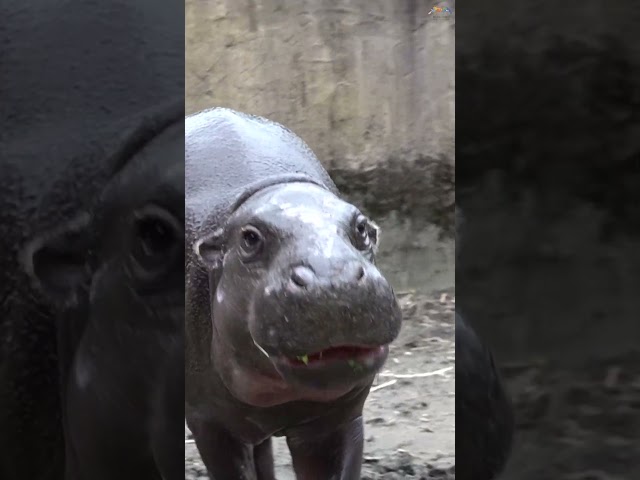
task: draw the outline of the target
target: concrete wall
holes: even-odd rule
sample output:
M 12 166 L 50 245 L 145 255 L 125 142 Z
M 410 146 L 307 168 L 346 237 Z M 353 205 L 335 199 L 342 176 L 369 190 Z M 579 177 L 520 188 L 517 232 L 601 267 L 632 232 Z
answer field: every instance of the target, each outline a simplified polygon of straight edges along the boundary
M 456 285 L 459 302 L 503 357 L 527 358 L 541 353 L 559 361 L 576 362 L 638 348 L 640 297 L 637 285 L 640 278 L 640 91 L 640 45 L 632 40 L 640 20 L 640 9 L 597 1 L 552 3 L 531 0 L 519 4 L 491 1 L 467 6 L 457 34 L 456 69 L 458 87 L 457 138 L 457 197 L 467 217 Z
M 381 257 L 397 288 L 451 286 L 454 282 L 452 233 L 454 193 L 454 15 L 428 14 L 433 4 L 419 0 L 186 0 L 186 104 L 188 113 L 215 106 L 223 106 L 267 117 L 287 125 L 309 143 L 345 194 L 381 222 L 385 234 Z

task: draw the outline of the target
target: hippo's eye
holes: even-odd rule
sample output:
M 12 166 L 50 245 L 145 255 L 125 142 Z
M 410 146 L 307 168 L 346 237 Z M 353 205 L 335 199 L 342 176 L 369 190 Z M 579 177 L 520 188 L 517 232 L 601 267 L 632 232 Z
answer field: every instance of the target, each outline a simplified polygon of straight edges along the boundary
M 169 266 L 173 264 L 177 253 L 182 251 L 183 231 L 178 220 L 165 210 L 154 206 L 150 206 L 135 213 L 133 228 L 133 241 L 131 255 L 137 275 L 147 277 L 162 273 Z
M 144 219 L 138 223 L 138 235 L 142 251 L 148 256 L 165 251 L 173 246 L 175 240 L 172 229 L 166 224 L 156 219 Z
M 370 227 L 369 220 L 365 217 L 363 215 L 359 215 L 356 220 L 355 225 L 356 241 L 356 245 L 359 249 L 364 250 L 368 250 L 371 246 Z
M 247 226 L 241 230 L 241 240 L 240 244 L 241 250 L 246 259 L 252 258 L 261 252 L 264 242 L 264 238 L 261 232 L 256 228 L 252 226 Z

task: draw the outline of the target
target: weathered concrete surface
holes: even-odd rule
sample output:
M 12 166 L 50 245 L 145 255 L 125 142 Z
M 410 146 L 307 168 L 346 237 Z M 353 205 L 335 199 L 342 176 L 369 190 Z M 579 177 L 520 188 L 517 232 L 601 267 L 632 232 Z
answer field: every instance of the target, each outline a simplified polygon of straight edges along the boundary
M 330 166 L 353 164 L 364 167 L 386 162 L 390 157 L 401 155 L 404 160 L 426 155 L 437 158 L 441 155 L 453 162 L 454 98 L 454 41 L 453 18 L 428 16 L 432 4 L 423 1 L 345 0 L 318 1 L 238 0 L 208 1 L 186 0 L 186 48 L 187 112 L 194 112 L 217 104 L 262 115 L 293 127 Z
M 640 478 L 637 437 L 639 413 L 638 352 L 640 301 L 640 131 L 640 43 L 637 39 L 640 11 L 639 2 L 591 0 L 556 2 L 537 0 L 513 2 L 491 0 L 459 4 L 456 35 L 457 171 L 456 198 L 467 214 L 456 277 L 457 302 L 504 363 L 507 384 L 516 405 L 516 445 L 502 480 L 613 478 L 623 480 Z
M 382 262 L 394 272 L 397 288 L 408 288 L 426 280 L 434 288 L 453 286 L 453 243 L 451 238 L 454 196 L 454 16 L 428 15 L 433 4 L 417 0 L 386 1 L 382 0 L 220 0 L 214 1 L 186 0 L 186 105 L 188 113 L 215 106 L 223 106 L 268 117 L 291 128 L 309 144 L 330 172 L 343 192 L 383 224 L 384 231 L 394 233 L 386 238 Z M 419 250 L 428 245 L 429 257 Z
M 458 303 L 476 322 L 476 326 L 498 351 L 500 358 L 530 358 L 540 354 L 554 361 L 579 362 L 636 348 L 640 337 L 638 280 L 640 276 L 640 108 L 640 42 L 634 41 L 640 22 L 640 5 L 594 1 L 553 3 L 532 0 L 522 3 L 490 2 L 466 4 L 456 43 L 457 105 L 457 198 L 466 213 L 467 223 L 456 285 Z

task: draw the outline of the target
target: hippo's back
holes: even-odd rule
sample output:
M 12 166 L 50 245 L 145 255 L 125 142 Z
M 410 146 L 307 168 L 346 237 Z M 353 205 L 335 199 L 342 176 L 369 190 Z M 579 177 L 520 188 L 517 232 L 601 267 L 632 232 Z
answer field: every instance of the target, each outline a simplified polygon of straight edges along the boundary
M 310 181 L 320 184 L 335 192 L 335 186 L 315 155 L 305 143 L 291 131 L 281 125 L 263 118 L 246 114 L 223 108 L 214 108 L 187 117 L 185 123 L 185 158 L 187 227 L 190 233 L 213 228 L 224 222 L 239 197 L 264 185 L 306 176 Z

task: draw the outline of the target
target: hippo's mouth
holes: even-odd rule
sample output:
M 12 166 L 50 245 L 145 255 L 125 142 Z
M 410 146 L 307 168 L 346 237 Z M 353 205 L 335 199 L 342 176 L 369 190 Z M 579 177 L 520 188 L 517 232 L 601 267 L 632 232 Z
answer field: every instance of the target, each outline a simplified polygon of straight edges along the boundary
M 339 361 L 343 361 L 356 363 L 377 357 L 386 353 L 386 346 L 374 346 L 376 347 L 366 346 L 346 345 L 344 346 L 331 347 L 315 353 L 301 356 L 291 357 L 285 357 L 286 362 L 290 365 L 294 367 L 314 366 Z
M 283 355 L 272 358 L 273 365 L 284 380 L 291 385 L 301 386 L 306 392 L 333 392 L 340 391 L 345 393 L 358 385 L 363 385 L 369 381 L 383 365 L 388 355 L 389 345 L 372 346 L 344 345 L 328 348 L 311 354 L 299 356 L 287 356 Z M 313 395 L 308 398 L 313 399 Z
M 373 347 L 369 346 L 345 345 L 325 349 L 308 355 L 288 356 L 283 355 L 271 359 L 277 371 L 289 382 L 319 389 L 326 389 L 341 385 L 343 386 L 354 385 L 375 374 L 383 365 L 389 353 L 389 345 L 382 345 Z

